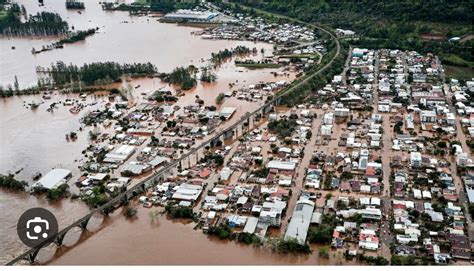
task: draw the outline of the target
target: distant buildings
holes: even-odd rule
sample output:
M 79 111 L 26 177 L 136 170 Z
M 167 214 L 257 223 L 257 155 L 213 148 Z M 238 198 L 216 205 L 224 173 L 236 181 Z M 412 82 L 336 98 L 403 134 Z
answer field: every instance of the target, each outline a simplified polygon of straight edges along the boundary
M 217 13 L 206 11 L 196 11 L 180 9 L 174 12 L 166 14 L 163 18 L 167 21 L 180 22 L 184 22 L 188 21 L 195 22 L 208 22 L 219 15 Z

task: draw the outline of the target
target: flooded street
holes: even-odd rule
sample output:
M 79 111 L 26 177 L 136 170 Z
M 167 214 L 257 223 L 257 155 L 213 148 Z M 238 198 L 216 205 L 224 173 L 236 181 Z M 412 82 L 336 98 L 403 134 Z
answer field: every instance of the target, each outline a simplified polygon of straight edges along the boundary
M 59 37 L 37 38 L 0 38 L 0 85 L 6 86 L 13 83 L 16 75 L 22 88 L 37 84 L 36 66 L 46 67 L 56 60 L 79 65 L 92 62 L 113 61 L 122 63 L 149 62 L 157 66 L 159 72 L 169 72 L 176 67 L 190 65 L 205 66 L 212 53 L 239 45 L 251 48 L 256 47 L 259 53 L 251 58 L 263 59 L 262 47 L 266 53 L 273 51 L 271 44 L 238 41 L 206 40 L 191 34 L 197 28 L 160 23 L 154 17 L 130 17 L 127 12 L 104 12 L 97 0 L 85 1 L 86 9 L 82 14 L 66 10 L 62 1 L 45 1 L 45 7 L 38 7 L 37 1 L 16 1 L 25 6 L 29 15 L 43 10 L 57 12 L 77 31 L 99 26 L 99 32 L 84 41 L 66 45 L 63 49 L 57 49 L 34 55 L 30 52 L 33 47 L 37 49 L 57 41 Z M 38 173 L 45 174 L 54 167 L 71 169 L 73 176 L 69 185 L 79 177 L 78 163 L 84 158 L 81 152 L 89 145 L 88 129 L 79 123 L 80 118 L 95 108 L 103 107 L 108 102 L 106 96 L 89 95 L 83 103 L 87 105 L 79 114 L 70 114 L 69 107 L 59 104 L 53 113 L 45 111 L 53 103 L 62 103 L 65 99 L 80 100 L 77 94 L 62 94 L 55 92 L 50 99 L 44 100 L 40 95 L 22 96 L 0 99 L 0 174 L 15 173 L 18 179 L 33 183 L 32 177 Z M 202 233 L 192 231 L 192 225 L 183 225 L 161 220 L 160 233 L 155 240 L 147 235 L 146 230 L 152 230 L 148 224 L 147 214 L 136 223 L 113 222 L 100 233 L 90 238 L 91 244 L 95 249 L 100 247 L 97 243 L 117 249 L 126 253 L 118 236 L 124 236 L 134 231 L 141 236 L 136 242 L 150 242 L 139 246 L 129 241 L 130 249 L 140 248 L 147 251 L 158 246 L 164 251 L 170 247 L 159 245 L 176 236 L 188 236 L 186 243 L 180 242 L 180 246 L 173 246 L 177 253 L 159 253 L 162 258 L 143 253 L 146 259 L 119 257 L 111 250 L 101 258 L 91 259 L 82 263 L 131 263 L 136 261 L 142 263 L 184 263 L 178 251 L 185 247 L 199 253 L 188 263 L 214 263 L 238 263 L 234 253 L 238 251 L 252 263 L 273 263 L 276 257 L 282 263 L 291 263 L 276 256 L 261 257 L 251 248 L 209 240 Z M 88 207 L 79 200 L 73 201 L 66 199 L 53 204 L 41 197 L 31 196 L 27 193 L 14 193 L 0 190 L 0 205 L 2 209 L 0 216 L 2 242 L 0 246 L 0 263 L 4 263 L 13 258 L 25 249 L 16 233 L 16 223 L 19 216 L 28 208 L 43 207 L 52 211 L 58 219 L 60 229 L 88 212 Z M 229 90 L 229 83 L 235 84 L 234 89 L 262 82 L 293 79 L 294 75 L 286 74 L 280 69 L 249 70 L 236 67 L 232 60 L 216 68 L 217 82 L 204 84 L 200 83 L 192 90 L 187 91 L 177 104 L 182 107 L 194 103 L 197 95 L 208 105 L 214 105 L 216 96 Z M 145 100 L 143 93 L 149 94 L 160 88 L 173 89 L 157 79 L 140 79 L 130 82 L 124 82 L 122 87 L 142 85 L 132 92 L 133 99 L 137 104 Z M 219 106 L 234 106 L 237 110 L 235 115 L 226 125 L 232 124 L 247 112 L 256 108 L 264 102 L 245 103 L 232 96 Z M 64 259 L 64 263 L 78 262 L 86 256 L 69 252 Z M 200 251 L 215 251 L 218 255 L 223 248 L 230 253 L 221 256 L 210 254 L 206 256 L 201 255 Z M 67 141 L 65 135 L 76 131 L 79 137 L 74 141 Z M 33 111 L 27 106 L 31 103 L 43 103 Z M 89 240 L 79 246 L 79 251 L 89 244 Z M 82 253 L 96 253 L 88 249 Z M 280 76 L 275 76 L 272 72 L 278 72 Z M 62 256 L 55 263 L 63 261 Z M 311 263 L 308 259 L 300 261 Z M 138 224 L 142 229 L 136 230 Z M 123 219 L 121 215 L 117 219 Z

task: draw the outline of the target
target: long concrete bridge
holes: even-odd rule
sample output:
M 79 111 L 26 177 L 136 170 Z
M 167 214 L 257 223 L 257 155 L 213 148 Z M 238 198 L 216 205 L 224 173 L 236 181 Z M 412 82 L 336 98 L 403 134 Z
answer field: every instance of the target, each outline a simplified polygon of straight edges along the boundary
M 150 188 L 155 186 L 163 180 L 174 168 L 182 168 L 182 164 L 187 160 L 189 164 L 194 155 L 197 164 L 199 160 L 199 150 L 215 146 L 217 142 L 223 139 L 227 139 L 234 136 L 239 137 L 239 129 L 242 136 L 246 130 L 251 131 L 251 123 L 255 126 L 255 122 L 271 112 L 273 106 L 278 105 L 282 97 L 287 95 L 291 95 L 292 91 L 303 85 L 308 83 L 311 79 L 327 70 L 339 55 L 341 50 L 338 38 L 330 31 L 320 26 L 285 17 L 289 20 L 315 28 L 327 33 L 336 44 L 336 51 L 328 63 L 321 67 L 316 71 L 303 77 L 303 79 L 293 83 L 286 89 L 276 94 L 275 97 L 254 111 L 248 113 L 240 119 L 234 124 L 221 131 L 216 133 L 216 135 L 200 144 L 199 146 L 192 148 L 186 153 L 179 158 L 169 163 L 152 175 L 146 178 L 124 191 L 101 206 L 91 211 L 91 212 L 59 231 L 57 235 L 52 236 L 36 247 L 28 250 L 7 263 L 7 265 L 13 265 L 21 261 L 26 261 L 34 263 L 40 250 L 47 245 L 53 243 L 58 247 L 62 247 L 65 235 L 73 229 L 80 229 L 83 233 L 87 230 L 87 226 L 92 217 L 97 214 L 106 215 L 116 209 L 117 207 L 127 203 L 132 198 L 145 192 Z

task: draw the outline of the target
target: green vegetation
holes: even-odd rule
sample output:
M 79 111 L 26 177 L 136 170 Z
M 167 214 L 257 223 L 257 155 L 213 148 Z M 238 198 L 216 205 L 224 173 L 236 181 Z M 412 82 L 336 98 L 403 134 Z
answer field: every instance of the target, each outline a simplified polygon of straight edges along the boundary
M 0 22 L 7 19 L 8 17 L 8 12 L 4 10 L 1 10 L 0 8 Z
M 318 249 L 318 255 L 324 258 L 329 258 L 329 250 L 328 246 L 323 246 Z
M 235 64 L 236 66 L 251 69 L 263 69 L 270 68 L 272 69 L 281 67 L 281 65 L 276 63 L 269 63 L 251 62 L 240 62 L 236 61 Z
M 348 45 L 342 42 L 341 43 L 341 50 L 339 56 L 335 58 L 332 63 L 324 72 L 314 75 L 320 68 L 328 64 L 334 56 L 336 52 L 335 47 L 335 43 L 333 40 L 328 46 L 329 53 L 324 57 L 319 65 L 313 66 L 310 70 L 306 71 L 307 77 L 307 80 L 301 84 L 301 79 L 295 80 L 288 88 L 292 89 L 291 93 L 282 91 L 280 103 L 281 105 L 285 105 L 289 107 L 302 103 L 309 98 L 309 102 L 316 103 L 321 102 L 320 97 L 316 96 L 311 97 L 313 92 L 321 88 L 336 75 L 342 72 L 344 64 L 348 51 Z
M 57 44 L 66 44 L 73 43 L 84 40 L 89 36 L 95 34 L 97 30 L 98 29 L 93 28 L 83 31 L 81 30 L 73 33 L 68 37 L 60 40 Z
M 220 50 L 219 52 L 211 54 L 211 62 L 216 65 L 218 65 L 222 63 L 235 56 L 241 56 L 250 54 L 252 52 L 256 53 L 256 47 L 252 50 L 250 50 L 250 48 L 243 46 L 238 46 L 235 48 Z
M 295 239 L 292 238 L 287 240 L 281 239 L 279 239 L 273 248 L 275 252 L 282 253 L 293 253 L 312 254 L 310 246 L 306 243 L 305 244 L 301 244 Z
M 153 11 L 166 13 L 174 11 L 178 9 L 188 9 L 193 8 L 198 4 L 198 0 L 150 0 L 150 10 Z
M 187 68 L 181 67 L 175 68 L 172 72 L 168 74 L 166 73 L 162 73 L 159 75 L 162 80 L 167 83 L 175 85 L 179 85 L 183 90 L 187 90 L 191 89 L 196 86 L 197 81 L 193 75 L 195 73 L 194 69 L 195 69 L 192 65 Z
M 175 96 L 170 92 L 172 91 L 156 91 L 147 99 L 159 102 L 176 102 L 178 99 L 179 98 Z
M 105 194 L 105 190 L 104 186 L 97 186 L 99 187 L 94 187 L 92 190 L 92 194 L 90 195 L 85 195 L 81 198 L 89 207 L 94 208 L 98 207 L 102 205 L 103 205 L 109 201 L 109 197 Z
M 307 239 L 309 243 L 326 244 L 330 244 L 332 239 L 332 235 L 335 227 L 336 225 L 336 217 L 333 215 L 324 214 L 322 218 L 322 222 L 320 225 L 316 226 L 311 226 L 308 231 L 308 235 Z
M 403 127 L 403 123 L 402 121 L 398 121 L 394 126 L 394 133 L 399 134 L 403 134 L 402 127 Z
M 207 234 L 212 236 L 216 236 L 220 238 L 221 240 L 230 239 L 231 239 L 232 233 L 232 231 L 230 227 L 226 225 L 221 225 L 217 226 L 212 226 L 207 230 Z
M 281 119 L 279 120 L 273 120 L 268 123 L 268 128 L 272 133 L 276 133 L 278 136 L 282 137 L 286 137 L 291 136 L 297 125 L 296 121 L 292 119 Z
M 194 213 L 192 208 L 191 207 L 177 206 L 172 204 L 168 204 L 165 208 L 166 213 L 172 218 L 174 219 L 178 218 L 193 219 L 194 217 Z
M 217 78 L 216 73 L 215 75 L 209 67 L 203 67 L 201 68 L 201 72 L 200 81 L 201 81 L 209 83 L 214 82 Z
M 443 60 L 443 64 L 452 65 L 454 66 L 469 67 L 473 68 L 474 66 L 474 61 L 468 61 L 464 59 L 457 55 L 453 54 L 443 54 L 442 58 Z
M 64 198 L 68 196 L 69 194 L 69 186 L 66 184 L 61 184 L 61 185 L 55 188 L 49 189 L 46 193 L 47 200 L 48 199 L 52 201 L 56 201 L 62 198 Z
M 361 262 L 365 262 L 372 265 L 382 266 L 385 265 L 389 265 L 389 261 L 385 258 L 381 256 L 373 257 L 375 256 L 366 256 L 362 254 L 358 255 L 358 260 Z
M 123 208 L 123 213 L 126 218 L 132 218 L 136 216 L 138 212 L 137 209 L 129 205 L 127 206 L 125 206 L 124 210 Z
M 0 35 L 17 36 L 41 36 L 65 34 L 68 30 L 68 23 L 61 18 L 57 13 L 45 12 L 45 11 L 36 13 L 38 14 L 28 16 L 26 13 L 25 7 L 15 3 L 10 6 L 10 9 L 0 11 Z
M 263 243 L 261 239 L 257 236 L 255 234 L 245 233 L 247 232 L 242 232 L 238 234 L 237 241 L 243 243 L 247 244 L 262 245 Z
M 149 63 L 120 64 L 115 62 L 98 62 L 89 64 L 85 64 L 81 67 L 72 64 L 66 65 L 63 61 L 59 61 L 55 64 L 52 64 L 50 68 L 46 69 L 45 73 L 49 74 L 55 85 L 63 85 L 67 84 L 71 81 L 78 82 L 82 82 L 88 85 L 97 85 L 106 84 L 119 81 L 121 77 L 126 74 L 130 75 L 133 77 L 147 76 L 155 74 L 157 70 L 153 64 Z
M 213 163 L 218 167 L 223 165 L 224 161 L 224 157 L 218 154 L 212 153 L 208 153 L 199 161 L 202 163 Z
M 150 3 L 150 0 L 135 0 L 134 3 L 135 4 L 142 5 L 146 5 Z
M 333 1 L 329 2 L 322 0 L 303 1 L 297 0 L 233 0 L 233 2 L 299 19 L 305 22 L 327 25 L 333 28 L 351 29 L 361 36 L 352 41 L 358 46 L 369 48 L 383 48 L 409 50 L 415 50 L 421 53 L 432 52 L 440 56 L 444 63 L 451 64 L 453 54 L 462 60 L 470 62 L 474 61 L 471 42 L 450 42 L 447 38 L 466 35 L 472 33 L 472 22 L 474 18 L 472 11 L 472 4 L 468 1 L 410 1 L 406 0 L 388 1 L 369 0 L 362 3 L 358 1 Z M 242 7 L 236 6 L 237 11 L 242 11 Z
M 167 13 L 181 9 L 190 9 L 194 8 L 199 5 L 199 0 L 136 0 L 130 4 L 122 3 L 118 5 L 112 2 L 103 2 L 102 5 L 103 9 L 107 10 L 111 10 L 128 11 L 132 14 L 136 14 L 149 11 L 154 12 Z
M 474 219 L 474 203 L 471 203 L 469 206 L 469 213 L 472 219 L 473 217 Z
M 410 1 L 406 0 L 384 1 L 368 0 L 363 3 L 352 1 L 331 1 L 331 4 L 321 0 L 304 1 L 292 0 L 242 0 L 234 2 L 244 3 L 248 5 L 279 13 L 286 14 L 291 17 L 300 18 L 306 21 L 318 22 L 320 21 L 333 24 L 339 19 L 339 24 L 344 24 L 348 27 L 351 23 L 355 23 L 355 27 L 366 29 L 370 28 L 370 24 L 363 24 L 370 22 L 375 22 L 380 19 L 389 21 L 398 22 L 410 21 L 441 22 L 450 23 L 454 22 L 463 23 L 468 23 L 474 19 L 474 15 L 470 13 L 471 7 L 468 1 L 462 1 L 456 2 L 439 0 L 435 2 L 427 1 Z M 355 21 L 358 19 L 363 21 Z
M 15 179 L 14 175 L 10 174 L 8 175 L 0 175 L 0 187 L 12 190 L 19 191 L 24 191 L 27 186 L 27 183 L 24 181 L 19 181 Z
M 474 68 L 472 67 L 465 67 L 449 65 L 443 65 L 445 72 L 447 78 L 454 78 L 460 80 L 466 81 L 467 80 L 471 80 L 474 76 Z
M 126 177 L 131 177 L 135 176 L 135 172 L 134 174 L 133 172 L 129 170 L 125 170 L 121 172 L 121 176 Z
M 222 104 L 225 97 L 226 96 L 222 93 L 220 93 L 216 98 L 216 104 Z
M 429 262 L 426 260 L 420 257 L 418 257 L 411 255 L 405 256 L 393 255 L 391 259 L 391 265 L 427 265 Z
M 261 178 L 265 178 L 267 177 L 269 173 L 269 169 L 265 167 L 262 167 L 262 168 L 252 171 L 252 175 L 253 173 L 256 177 Z

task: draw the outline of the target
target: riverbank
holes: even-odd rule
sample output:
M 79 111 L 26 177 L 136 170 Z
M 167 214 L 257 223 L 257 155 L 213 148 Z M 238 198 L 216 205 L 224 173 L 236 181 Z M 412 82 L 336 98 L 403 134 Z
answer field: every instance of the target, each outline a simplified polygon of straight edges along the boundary
M 98 234 L 92 236 L 69 251 L 51 261 L 50 265 L 107 264 L 171 265 L 185 265 L 252 264 L 256 265 L 281 264 L 317 265 L 342 264 L 341 255 L 336 255 L 328 259 L 319 257 L 315 246 L 315 253 L 308 255 L 284 255 L 272 252 L 267 248 L 255 248 L 251 246 L 222 240 L 204 235 L 202 232 L 193 230 L 194 224 L 186 224 L 180 221 L 171 221 L 162 216 L 154 223 L 149 217 L 149 209 L 138 208 L 138 219 L 124 222 L 121 214 L 112 217 L 109 225 Z M 104 245 L 103 239 L 109 240 L 113 239 L 118 241 Z M 118 232 L 127 232 L 127 237 L 120 241 L 123 236 Z M 134 253 L 128 253 L 133 249 Z

